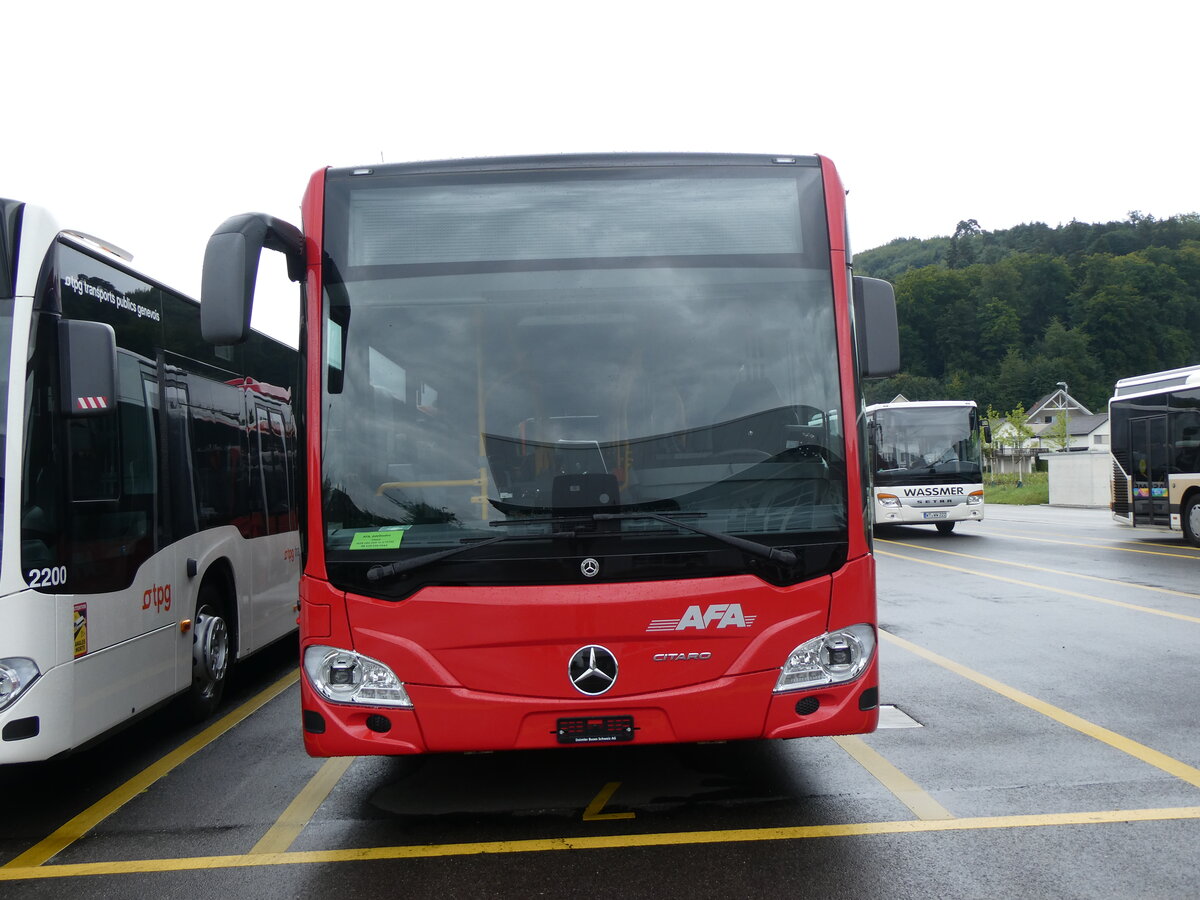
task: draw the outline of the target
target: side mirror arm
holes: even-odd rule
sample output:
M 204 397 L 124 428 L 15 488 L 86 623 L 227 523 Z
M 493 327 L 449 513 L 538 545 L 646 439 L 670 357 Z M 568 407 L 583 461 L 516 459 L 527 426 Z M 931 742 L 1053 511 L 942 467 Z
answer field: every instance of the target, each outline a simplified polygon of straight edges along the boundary
M 261 213 L 249 213 L 228 218 L 210 237 L 205 251 L 201 288 L 201 328 L 204 339 L 215 345 L 241 344 L 249 335 L 254 291 L 260 257 L 263 247 L 285 254 L 289 280 L 303 281 L 306 265 L 304 237 L 298 228 L 283 220 Z

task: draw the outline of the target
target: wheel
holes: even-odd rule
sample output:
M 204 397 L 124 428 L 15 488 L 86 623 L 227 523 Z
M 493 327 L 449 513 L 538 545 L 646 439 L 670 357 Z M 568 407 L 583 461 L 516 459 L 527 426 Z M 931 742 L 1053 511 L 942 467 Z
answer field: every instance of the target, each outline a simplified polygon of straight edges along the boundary
M 1185 540 L 1195 546 L 1200 546 L 1200 492 L 1188 497 L 1183 506 L 1181 512 L 1182 527 Z
M 193 621 L 192 670 L 192 681 L 188 696 L 187 706 L 190 716 L 198 721 L 209 717 L 218 707 L 227 681 L 231 651 L 231 639 L 221 592 L 210 582 L 201 588 Z
M 943 522 L 937 522 L 936 527 L 938 532 L 943 535 L 947 535 L 953 532 L 956 523 L 952 521 L 945 521 Z

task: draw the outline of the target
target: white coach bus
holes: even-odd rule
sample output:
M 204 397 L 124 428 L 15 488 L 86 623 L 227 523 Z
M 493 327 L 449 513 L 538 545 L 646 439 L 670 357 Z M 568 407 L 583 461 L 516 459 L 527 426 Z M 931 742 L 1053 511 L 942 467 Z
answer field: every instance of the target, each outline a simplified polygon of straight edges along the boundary
M 949 534 L 960 521 L 981 521 L 984 517 L 984 492 L 982 475 L 980 429 L 975 401 L 908 401 L 873 405 L 866 408 L 874 493 L 874 521 L 876 525 L 933 524 L 941 534 Z
M 0 764 L 46 759 L 86 745 L 177 696 L 197 718 L 211 713 L 220 701 L 231 664 L 295 630 L 299 564 L 294 425 L 290 403 L 297 351 L 257 333 L 248 345 L 214 348 L 201 340 L 198 304 L 127 266 L 128 255 L 93 238 L 62 230 L 44 209 L 0 198 L 0 473 L 0 503 Z

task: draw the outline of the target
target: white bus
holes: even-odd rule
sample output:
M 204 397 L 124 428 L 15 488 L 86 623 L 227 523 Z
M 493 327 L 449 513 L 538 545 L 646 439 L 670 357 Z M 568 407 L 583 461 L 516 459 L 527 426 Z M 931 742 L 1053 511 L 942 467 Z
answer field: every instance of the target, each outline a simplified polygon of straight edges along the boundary
M 257 333 L 248 345 L 214 348 L 201 340 L 199 304 L 126 266 L 128 254 L 83 235 L 61 230 L 46 210 L 0 198 L 0 473 L 0 764 L 43 760 L 83 746 L 175 697 L 197 718 L 213 712 L 220 700 L 231 664 L 295 630 L 299 560 L 295 473 L 295 430 L 290 401 L 297 351 Z
M 980 430 L 975 401 L 907 401 L 873 405 L 866 408 L 871 463 L 874 475 L 874 521 L 876 525 L 931 524 L 942 534 L 949 534 L 960 521 L 982 521 L 984 514 Z
M 1200 546 L 1200 365 L 1118 380 L 1109 407 L 1113 462 L 1112 509 L 1115 520 L 1132 527 L 1180 532 L 1191 545 Z

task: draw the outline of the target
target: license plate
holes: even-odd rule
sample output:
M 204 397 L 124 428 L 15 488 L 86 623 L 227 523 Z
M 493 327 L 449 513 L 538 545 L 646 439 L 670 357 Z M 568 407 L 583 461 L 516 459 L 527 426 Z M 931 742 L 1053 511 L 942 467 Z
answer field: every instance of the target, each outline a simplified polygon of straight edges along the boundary
M 923 513 L 923 518 L 927 520 L 936 519 L 943 519 L 947 518 L 947 513 L 944 511 L 927 511 Z
M 556 730 L 557 740 L 560 744 L 600 743 L 633 741 L 634 737 L 634 720 L 632 716 L 604 716 L 597 717 L 562 718 L 557 720 Z

